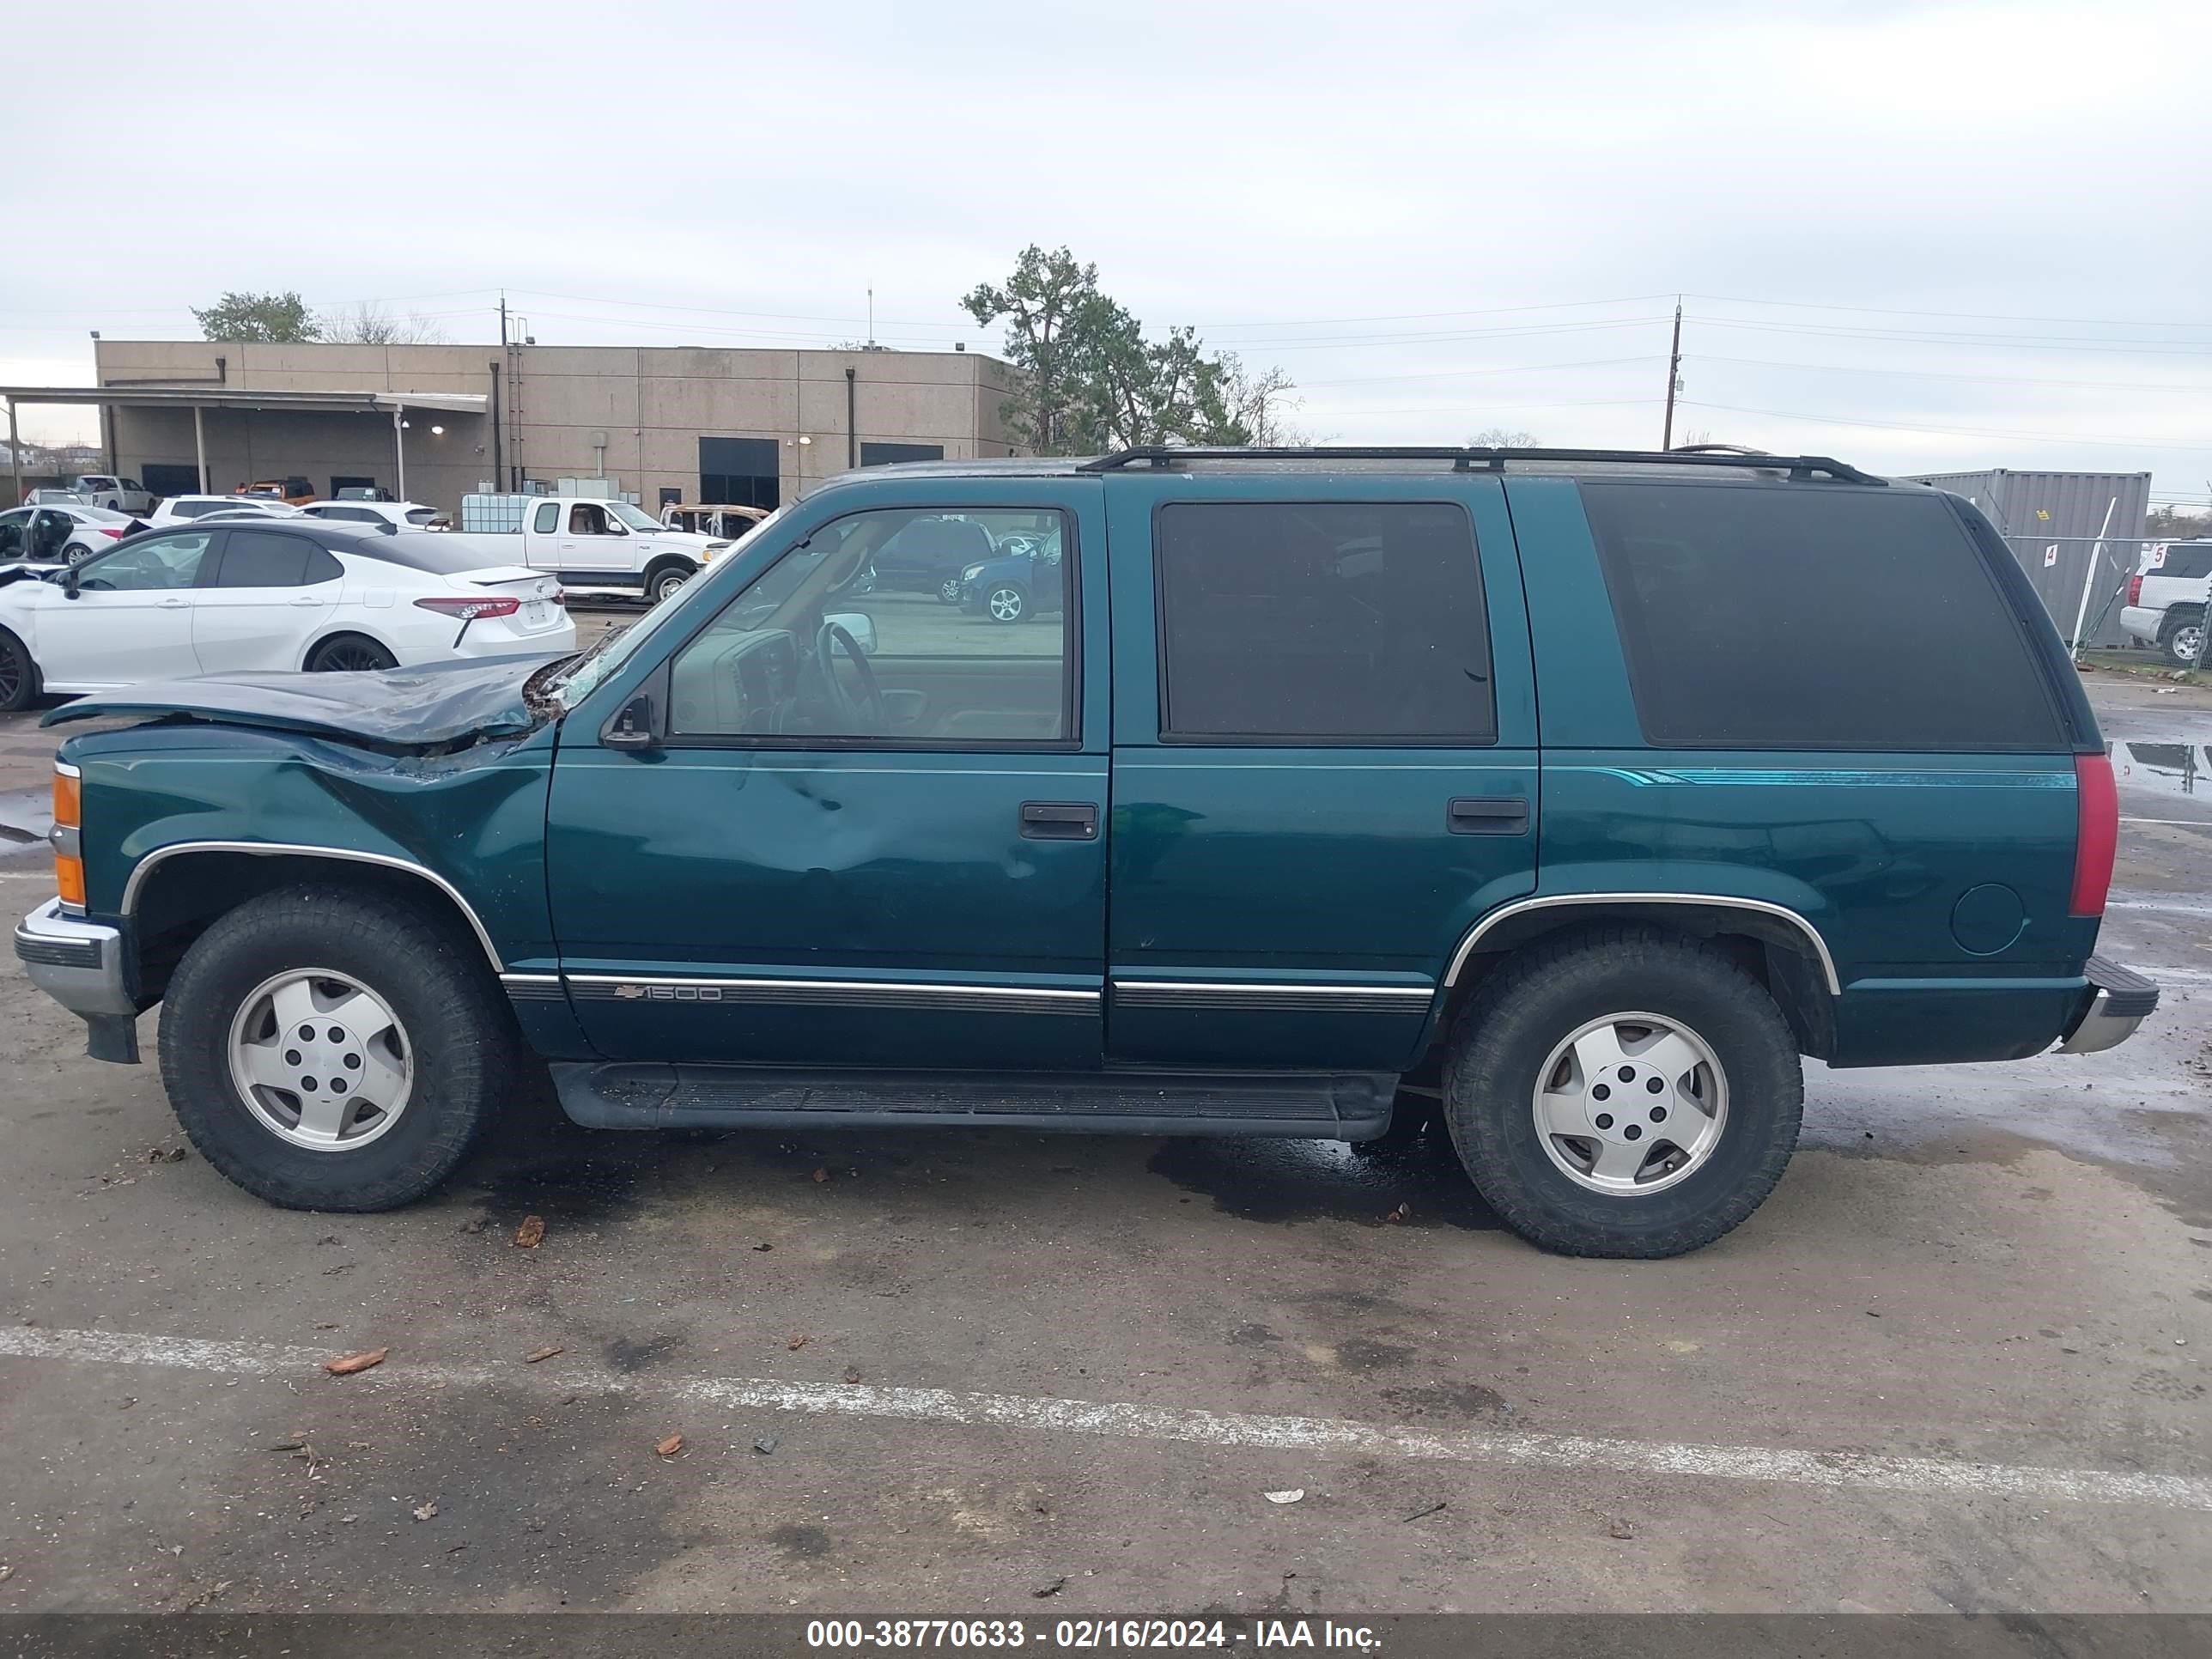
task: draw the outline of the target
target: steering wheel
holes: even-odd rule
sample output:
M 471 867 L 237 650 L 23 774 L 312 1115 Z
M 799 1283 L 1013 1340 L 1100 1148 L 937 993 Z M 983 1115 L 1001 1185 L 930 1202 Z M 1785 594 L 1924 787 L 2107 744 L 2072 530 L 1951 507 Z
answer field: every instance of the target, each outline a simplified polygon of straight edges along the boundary
M 817 636 L 817 659 L 830 699 L 840 714 L 855 722 L 869 721 L 868 730 L 880 731 L 889 727 L 888 704 L 871 667 L 853 635 L 843 625 L 825 620 Z M 836 674 L 832 660 L 832 646 L 841 649 L 858 672 L 860 686 L 857 694 L 847 689 Z

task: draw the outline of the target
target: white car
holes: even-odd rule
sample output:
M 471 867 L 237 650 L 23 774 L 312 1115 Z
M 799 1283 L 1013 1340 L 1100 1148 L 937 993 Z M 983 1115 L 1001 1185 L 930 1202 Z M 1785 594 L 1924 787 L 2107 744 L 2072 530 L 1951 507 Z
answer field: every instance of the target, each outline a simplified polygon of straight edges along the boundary
M 257 514 L 270 517 L 299 517 L 302 510 L 278 501 L 234 495 L 184 495 L 163 500 L 147 520 L 155 528 L 195 520 L 213 514 Z
M 556 578 L 518 566 L 489 564 L 472 539 L 418 531 L 297 520 L 262 524 L 240 519 L 183 526 L 134 537 L 76 566 L 42 576 L 20 567 L 0 574 L 0 711 L 20 709 L 41 693 L 81 694 L 154 680 L 249 672 L 374 670 L 463 658 L 571 653 L 576 636 Z
M 143 527 L 143 521 L 123 514 L 78 503 L 47 504 L 0 512 L 0 561 L 25 560 L 43 562 L 78 562 L 131 532 L 134 526 Z
M 73 479 L 70 489 L 91 505 L 142 517 L 153 512 L 156 498 L 136 480 L 112 475 L 81 475 Z
M 370 524 L 386 523 L 404 527 L 428 529 L 450 528 L 450 516 L 435 508 L 420 503 L 349 499 L 319 501 L 298 509 L 307 516 L 332 521 Z

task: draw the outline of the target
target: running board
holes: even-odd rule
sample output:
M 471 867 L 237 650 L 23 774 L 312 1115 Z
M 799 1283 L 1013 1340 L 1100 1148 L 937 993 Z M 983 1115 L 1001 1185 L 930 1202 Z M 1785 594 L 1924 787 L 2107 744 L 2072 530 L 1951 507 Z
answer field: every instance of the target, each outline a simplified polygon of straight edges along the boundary
M 1267 1075 L 1117 1072 L 1001 1073 L 823 1070 L 649 1063 L 556 1063 L 550 1067 L 561 1107 L 572 1120 L 585 1127 L 620 1129 L 812 1126 L 823 1127 L 1001 1127 L 1105 1133 L 1371 1139 L 1388 1128 L 1397 1079 L 1392 1073 L 1286 1073 Z

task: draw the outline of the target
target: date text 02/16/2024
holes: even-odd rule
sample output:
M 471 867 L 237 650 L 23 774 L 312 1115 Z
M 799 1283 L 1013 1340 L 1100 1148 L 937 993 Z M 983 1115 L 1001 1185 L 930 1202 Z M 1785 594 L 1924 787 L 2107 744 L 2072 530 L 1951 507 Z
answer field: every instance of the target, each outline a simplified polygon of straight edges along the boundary
M 1037 1623 L 1006 1619 L 835 1620 L 809 1621 L 805 1644 L 810 1650 L 1015 1650 L 1031 1646 L 1066 1651 L 1218 1649 L 1248 1645 L 1255 1650 L 1329 1649 L 1364 1652 L 1376 1651 L 1380 1644 L 1372 1626 L 1299 1619 L 1205 1620 L 1127 1618 L 1078 1618 Z

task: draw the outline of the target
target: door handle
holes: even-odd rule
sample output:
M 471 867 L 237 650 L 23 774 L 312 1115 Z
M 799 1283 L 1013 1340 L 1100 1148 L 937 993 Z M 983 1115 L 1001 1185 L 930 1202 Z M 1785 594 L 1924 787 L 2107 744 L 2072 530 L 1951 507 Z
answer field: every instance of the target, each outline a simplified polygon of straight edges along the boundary
M 170 598 L 158 601 L 158 608 L 167 609 L 188 609 L 188 602 L 180 599 Z
M 1098 832 L 1098 808 L 1091 803 L 1024 802 L 1019 808 L 1020 835 L 1030 839 L 1095 840 Z
M 297 608 L 320 608 L 325 602 L 316 598 L 302 596 L 294 599 L 289 602 L 291 606 Z
M 1448 805 L 1448 828 L 1450 833 L 1468 835 L 1525 836 L 1530 826 L 1529 804 L 1526 796 L 1453 798 Z

